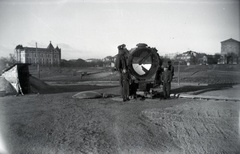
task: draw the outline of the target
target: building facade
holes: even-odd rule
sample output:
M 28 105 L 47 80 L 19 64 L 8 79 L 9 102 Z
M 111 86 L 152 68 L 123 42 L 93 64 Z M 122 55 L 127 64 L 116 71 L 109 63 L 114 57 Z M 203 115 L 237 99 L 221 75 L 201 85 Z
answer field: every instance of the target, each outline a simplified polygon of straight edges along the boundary
M 240 51 L 240 42 L 231 38 L 227 40 L 221 42 L 221 56 L 222 56 L 219 63 L 224 64 L 237 64 L 239 63 Z
M 176 56 L 176 59 L 180 61 L 186 62 L 187 65 L 191 65 L 196 64 L 196 57 L 198 53 L 194 51 L 189 51 L 185 52 Z
M 38 65 L 42 66 L 60 66 L 61 58 L 61 49 L 57 46 L 55 49 L 53 46 L 50 40 L 50 43 L 47 48 L 38 48 L 36 44 L 36 47 L 23 47 L 22 45 L 18 45 L 15 49 L 15 54 L 14 52 L 15 58 L 17 63 L 26 63 L 34 65 L 40 64 Z
M 240 55 L 240 42 L 231 38 L 227 40 L 221 42 L 221 54 L 223 55 L 227 54 L 232 53 L 239 55 Z
M 178 54 L 179 53 L 168 53 L 170 54 L 165 54 L 165 57 L 171 59 L 175 59 Z

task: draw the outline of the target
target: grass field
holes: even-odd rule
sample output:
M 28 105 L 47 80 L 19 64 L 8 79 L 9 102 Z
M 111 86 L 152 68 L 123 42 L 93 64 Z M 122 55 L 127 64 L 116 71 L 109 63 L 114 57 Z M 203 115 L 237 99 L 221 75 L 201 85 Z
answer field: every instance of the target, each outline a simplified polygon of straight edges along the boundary
M 175 74 L 173 82 L 178 82 L 178 76 L 180 82 L 188 82 L 213 84 L 232 83 L 240 83 L 240 65 L 198 65 L 186 66 L 181 65 L 178 74 L 178 66 L 175 66 Z M 117 81 L 119 77 L 117 71 L 113 72 L 111 68 L 98 67 L 82 68 L 50 68 L 40 68 L 40 79 L 47 82 L 49 81 L 53 81 L 61 83 L 71 83 L 85 81 Z M 33 76 L 38 77 L 38 73 L 35 67 L 30 67 L 30 72 Z

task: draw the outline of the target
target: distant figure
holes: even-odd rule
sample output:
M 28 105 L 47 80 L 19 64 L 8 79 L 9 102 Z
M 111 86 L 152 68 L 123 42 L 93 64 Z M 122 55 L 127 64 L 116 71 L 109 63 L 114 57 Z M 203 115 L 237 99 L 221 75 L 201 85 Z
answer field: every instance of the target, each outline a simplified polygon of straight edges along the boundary
M 172 75 L 172 79 L 174 75 L 174 68 L 171 61 L 169 59 L 168 64 L 168 69 L 171 73 Z
M 164 68 L 164 72 L 162 73 L 161 80 L 163 84 L 163 89 L 164 99 L 169 98 L 170 98 L 171 83 L 172 79 L 172 73 L 169 71 L 167 66 L 165 64 Z
M 126 49 L 126 45 L 124 44 L 118 46 L 118 54 L 117 56 L 115 65 L 118 72 L 119 72 L 120 80 L 121 94 L 124 102 L 130 100 L 129 97 L 129 88 L 130 76 L 127 63 L 127 55 L 128 50 Z

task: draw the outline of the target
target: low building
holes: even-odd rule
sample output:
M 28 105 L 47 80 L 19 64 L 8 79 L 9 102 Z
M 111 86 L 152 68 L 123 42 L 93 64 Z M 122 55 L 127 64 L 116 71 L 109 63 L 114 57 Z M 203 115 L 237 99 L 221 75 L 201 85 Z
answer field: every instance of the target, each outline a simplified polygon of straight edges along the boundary
M 102 59 L 103 63 L 103 66 L 106 67 L 113 67 L 114 65 L 114 57 L 110 56 L 108 56 Z
M 191 65 L 196 64 L 196 60 L 197 52 L 193 51 L 190 50 L 190 51 L 185 52 L 176 56 L 176 59 L 182 61 L 184 61 L 188 64 L 186 65 Z
M 213 57 L 212 55 L 208 55 L 204 53 L 200 53 L 193 51 L 188 51 L 186 52 L 185 52 L 176 56 L 176 60 L 179 61 L 184 62 L 188 65 L 194 65 L 198 64 L 199 65 L 206 65 L 215 63 L 213 61 Z
M 101 61 L 101 59 L 89 58 L 91 59 L 87 59 L 84 61 L 89 62 L 97 62 Z
M 57 46 L 55 49 L 53 46 L 50 40 L 50 43 L 47 48 L 38 48 L 36 44 L 36 47 L 24 47 L 21 45 L 16 46 L 14 55 L 17 63 L 26 63 L 34 65 L 40 64 L 38 65 L 43 66 L 60 66 L 61 58 L 61 49 Z
M 175 59 L 178 54 L 179 53 L 168 53 L 170 54 L 165 54 L 165 57 L 171 59 Z
M 200 58 L 198 60 L 198 64 L 201 65 L 208 65 L 208 59 L 209 59 L 207 55 L 206 54 L 204 55 Z

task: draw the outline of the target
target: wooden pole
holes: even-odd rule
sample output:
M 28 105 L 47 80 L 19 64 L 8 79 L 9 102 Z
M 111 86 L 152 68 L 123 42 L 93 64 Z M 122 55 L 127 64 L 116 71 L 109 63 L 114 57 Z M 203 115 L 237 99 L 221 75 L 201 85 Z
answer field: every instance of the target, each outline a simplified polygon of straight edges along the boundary
M 180 85 L 180 62 L 179 60 L 178 67 L 178 85 Z
M 39 56 L 37 48 L 37 41 L 36 44 L 36 49 L 37 63 L 37 69 L 38 77 L 40 80 L 40 71 L 39 60 Z

